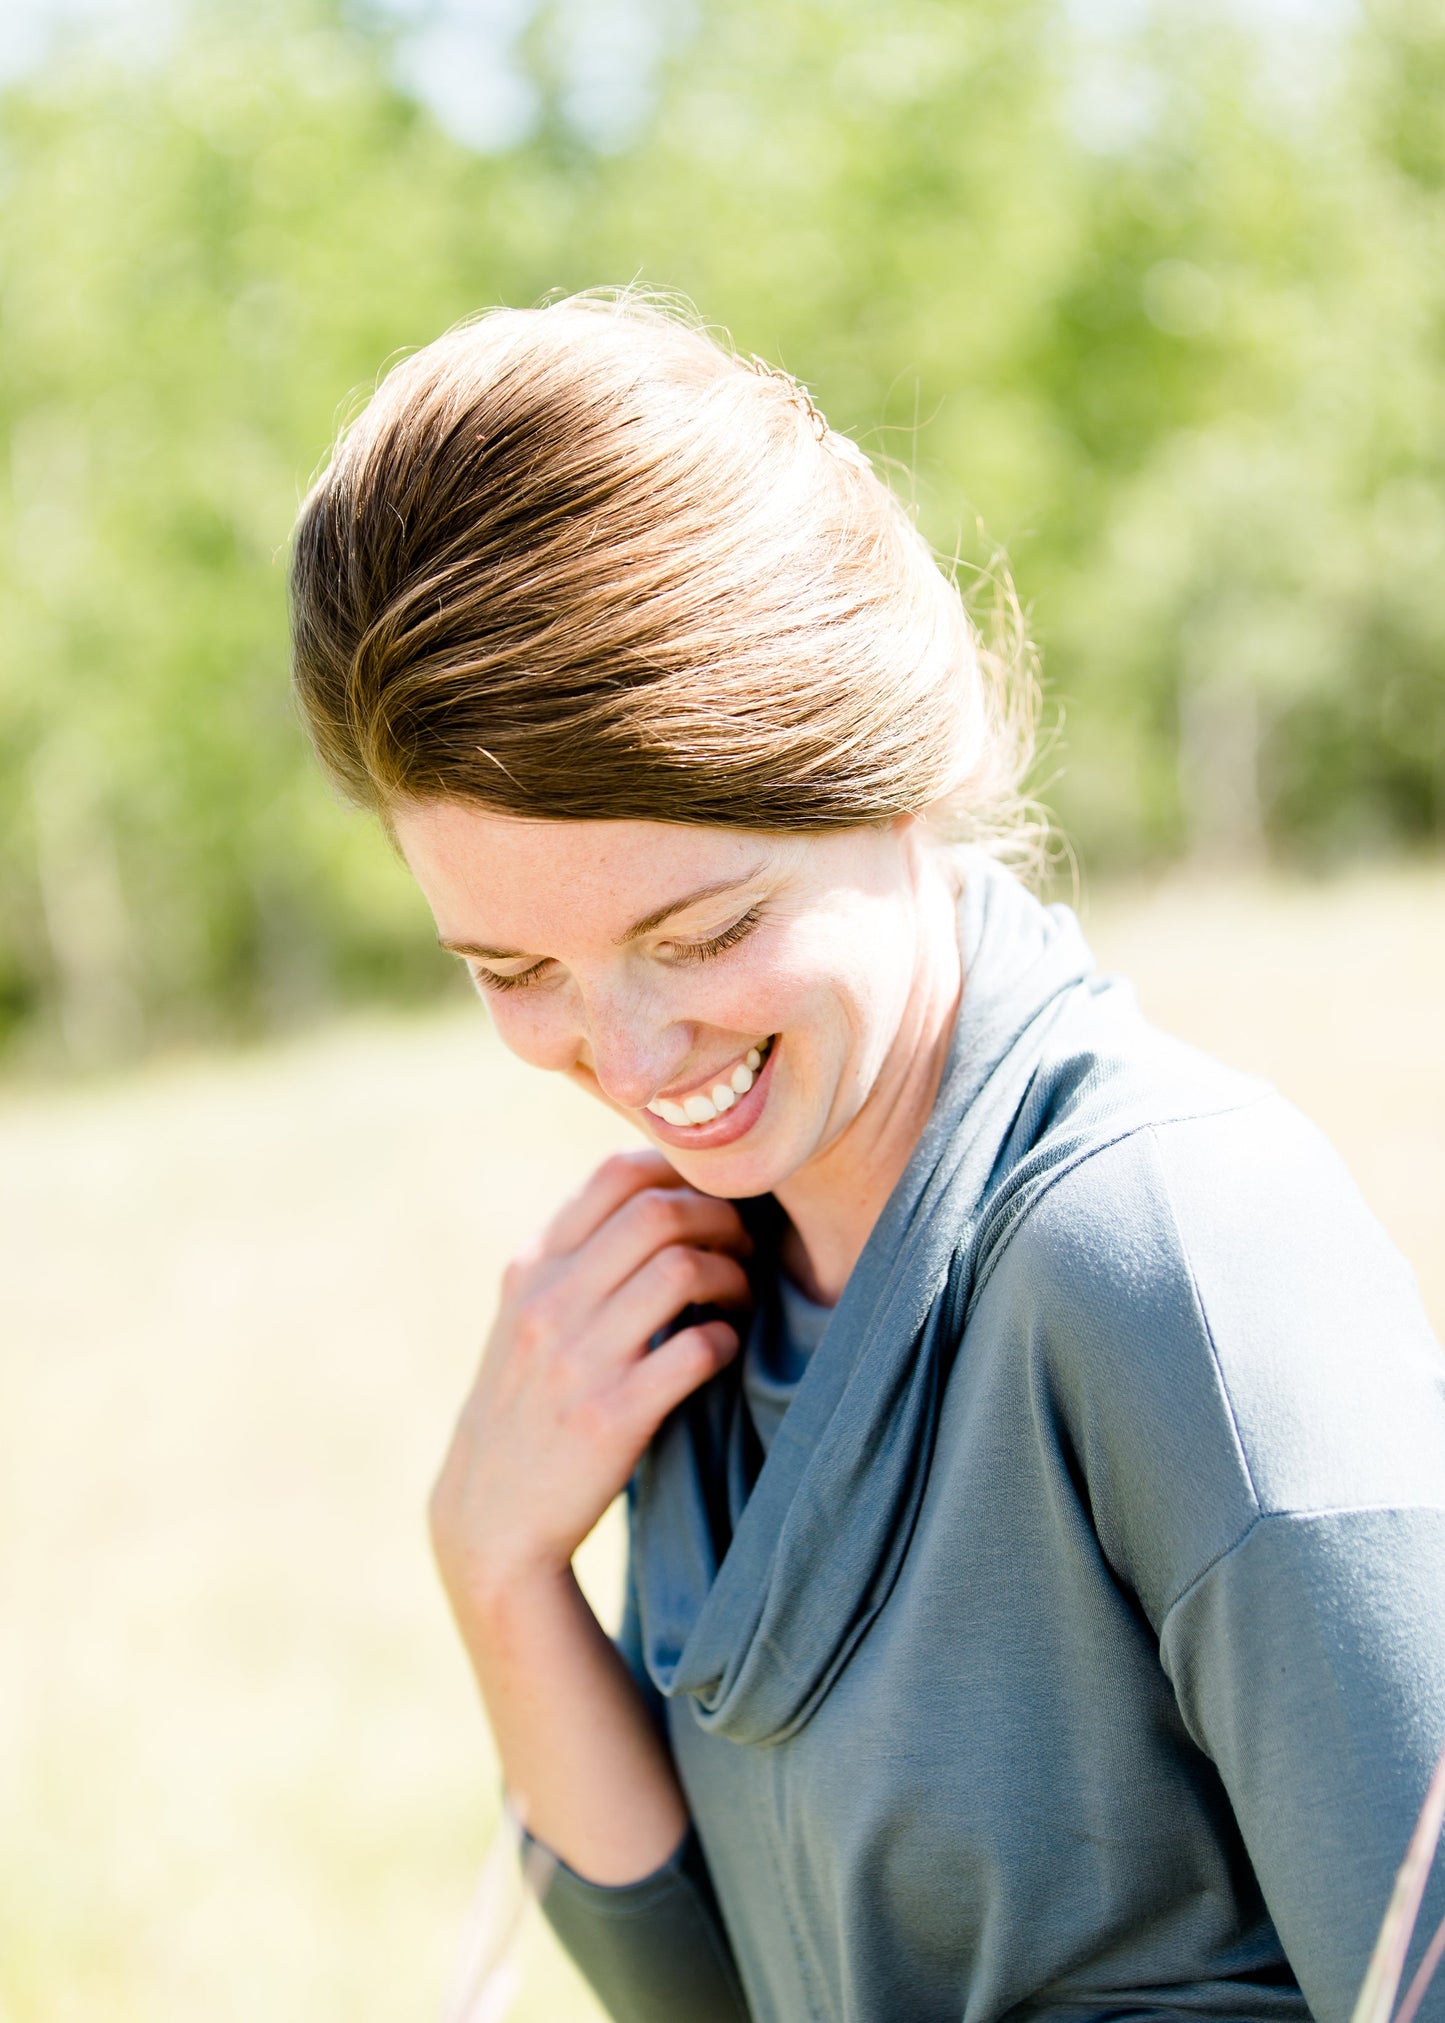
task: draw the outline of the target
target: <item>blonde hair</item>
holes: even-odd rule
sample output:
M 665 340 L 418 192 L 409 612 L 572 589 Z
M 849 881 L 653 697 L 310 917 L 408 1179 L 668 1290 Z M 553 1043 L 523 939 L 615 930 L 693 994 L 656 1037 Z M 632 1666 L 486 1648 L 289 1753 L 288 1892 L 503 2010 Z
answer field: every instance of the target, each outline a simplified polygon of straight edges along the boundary
M 1016 851 L 1037 829 L 1019 789 L 1032 749 L 1033 660 L 1006 577 L 995 610 L 1003 622 L 986 644 L 904 508 L 856 445 L 832 432 L 806 392 L 788 376 L 732 353 L 677 309 L 627 292 L 483 314 L 396 366 L 340 442 L 299 514 L 292 574 L 295 685 L 320 757 L 351 797 L 383 814 L 399 801 L 444 796 L 527 817 L 639 819 L 782 830 L 828 830 L 925 810 L 945 813 L 951 833 Z

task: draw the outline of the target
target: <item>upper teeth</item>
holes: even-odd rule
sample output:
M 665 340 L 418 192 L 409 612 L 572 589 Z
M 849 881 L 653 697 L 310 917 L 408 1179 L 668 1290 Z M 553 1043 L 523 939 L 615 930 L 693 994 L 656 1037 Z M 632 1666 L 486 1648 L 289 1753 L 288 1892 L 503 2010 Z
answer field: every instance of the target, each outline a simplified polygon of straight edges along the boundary
M 712 1085 L 709 1091 L 690 1094 L 680 1102 L 659 1097 L 646 1104 L 648 1110 L 674 1126 L 701 1124 L 712 1121 L 732 1107 L 738 1098 L 749 1091 L 771 1043 L 769 1038 L 762 1046 L 749 1049 L 746 1055 L 725 1078 Z

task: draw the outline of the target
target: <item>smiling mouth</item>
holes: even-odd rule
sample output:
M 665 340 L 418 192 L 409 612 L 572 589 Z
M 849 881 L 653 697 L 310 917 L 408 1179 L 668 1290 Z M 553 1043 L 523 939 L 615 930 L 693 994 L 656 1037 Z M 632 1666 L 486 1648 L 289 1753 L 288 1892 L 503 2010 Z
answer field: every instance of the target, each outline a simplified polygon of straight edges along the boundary
M 748 1050 L 732 1068 L 679 1101 L 662 1097 L 654 1098 L 645 1106 L 648 1111 L 675 1127 L 697 1126 L 713 1122 L 750 1090 L 774 1043 L 775 1034 Z

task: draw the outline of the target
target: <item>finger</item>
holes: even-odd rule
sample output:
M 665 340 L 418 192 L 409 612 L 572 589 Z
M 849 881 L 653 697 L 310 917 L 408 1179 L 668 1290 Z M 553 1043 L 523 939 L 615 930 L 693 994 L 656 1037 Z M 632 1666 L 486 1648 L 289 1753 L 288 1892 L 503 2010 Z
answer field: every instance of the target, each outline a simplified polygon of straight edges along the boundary
M 543 1256 L 567 1255 L 587 1241 L 630 1197 L 644 1189 L 681 1188 L 686 1184 L 662 1154 L 650 1149 L 613 1154 L 598 1167 L 579 1191 L 566 1201 L 544 1231 L 539 1245 Z
M 646 1188 L 637 1192 L 618 1209 L 577 1252 L 568 1272 L 567 1300 L 585 1311 L 609 1298 L 652 1257 L 674 1244 L 701 1250 L 715 1250 L 737 1257 L 750 1256 L 754 1245 L 733 1203 L 686 1188 Z
M 714 1306 L 742 1310 L 750 1304 L 751 1289 L 745 1272 L 737 1260 L 721 1252 L 674 1244 L 654 1255 L 604 1303 L 578 1343 L 588 1357 L 627 1360 L 642 1356 L 651 1337 L 689 1306 Z
M 738 1331 L 726 1321 L 710 1321 L 682 1330 L 636 1364 L 625 1379 L 620 1406 L 638 1443 L 650 1439 L 667 1415 L 736 1356 L 742 1343 Z

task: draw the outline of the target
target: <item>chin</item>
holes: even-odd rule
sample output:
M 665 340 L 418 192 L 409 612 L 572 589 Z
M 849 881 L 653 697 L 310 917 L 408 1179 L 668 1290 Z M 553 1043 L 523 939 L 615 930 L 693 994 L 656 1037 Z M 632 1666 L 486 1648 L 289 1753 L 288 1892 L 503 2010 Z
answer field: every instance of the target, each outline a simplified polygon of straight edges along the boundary
M 802 1134 L 795 1129 L 778 1128 L 782 1119 L 765 1119 L 744 1137 L 714 1149 L 694 1148 L 676 1142 L 676 1134 L 670 1133 L 665 1144 L 660 1133 L 647 1132 L 650 1141 L 667 1157 L 687 1183 L 701 1192 L 728 1199 L 742 1199 L 774 1193 L 805 1165 L 818 1148 L 820 1133 Z
M 657 1145 L 687 1183 L 699 1191 L 719 1198 L 740 1200 L 772 1193 L 796 1168 L 785 1161 L 762 1159 L 751 1152 L 728 1156 L 724 1153 L 686 1153 L 673 1146 Z

